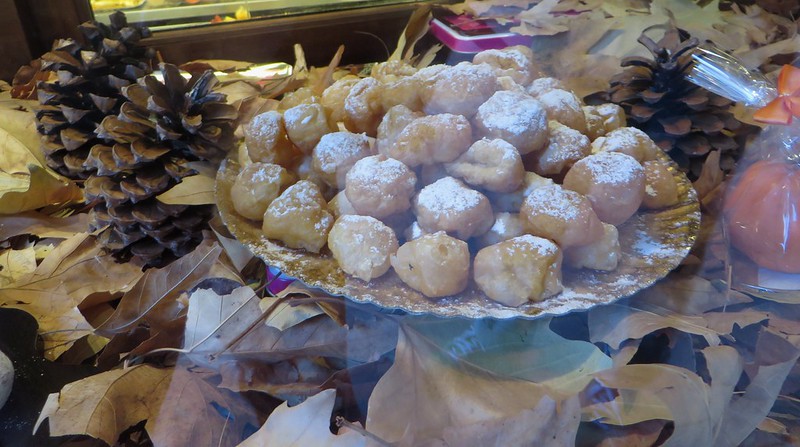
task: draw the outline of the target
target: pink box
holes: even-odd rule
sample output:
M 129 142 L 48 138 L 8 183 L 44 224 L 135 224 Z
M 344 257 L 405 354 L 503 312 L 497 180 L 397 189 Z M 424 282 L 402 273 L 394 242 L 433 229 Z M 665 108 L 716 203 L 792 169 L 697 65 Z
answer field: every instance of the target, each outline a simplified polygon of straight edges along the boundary
M 448 16 L 441 18 L 433 18 L 430 24 L 431 33 L 445 45 L 454 51 L 462 53 L 475 53 L 489 49 L 501 49 L 509 46 L 520 45 L 529 46 L 533 39 L 529 36 L 525 36 L 499 29 L 495 30 L 485 21 L 480 21 L 463 16 Z

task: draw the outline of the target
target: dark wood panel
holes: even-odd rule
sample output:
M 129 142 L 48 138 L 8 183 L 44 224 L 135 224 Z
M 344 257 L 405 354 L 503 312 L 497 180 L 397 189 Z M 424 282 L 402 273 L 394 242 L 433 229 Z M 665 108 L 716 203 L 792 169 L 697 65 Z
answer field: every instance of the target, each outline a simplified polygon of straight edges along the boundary
M 282 61 L 292 63 L 294 59 L 293 46 L 296 42 L 302 45 L 309 64 L 316 66 L 327 64 L 341 43 L 346 46 L 342 64 L 385 60 L 392 50 L 414 8 L 414 5 L 398 5 L 328 13 L 324 13 L 229 24 L 221 24 L 181 30 L 158 32 L 146 40 L 147 44 L 159 50 L 166 61 L 177 63 L 203 58 L 215 59 L 219 58 L 259 62 Z
M 4 11 L 0 16 L 0 62 L 0 79 L 10 82 L 19 67 L 29 62 L 32 58 L 31 52 L 23 25 L 14 0 L 0 0 L 0 11 Z

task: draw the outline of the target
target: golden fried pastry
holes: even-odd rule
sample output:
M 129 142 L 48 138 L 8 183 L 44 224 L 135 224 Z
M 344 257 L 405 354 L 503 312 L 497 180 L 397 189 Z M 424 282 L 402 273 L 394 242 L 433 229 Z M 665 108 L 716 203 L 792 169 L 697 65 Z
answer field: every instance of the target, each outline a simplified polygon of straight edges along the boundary
M 574 191 L 563 188 L 559 185 L 555 184 L 534 189 L 523 203 L 520 214 L 529 233 L 555 241 L 561 247 L 568 247 L 588 244 L 596 241 L 602 237 L 603 233 L 602 224 L 594 211 L 588 198 Z
M 317 103 L 320 99 L 312 89 L 308 87 L 301 87 L 296 90 L 285 93 L 279 103 L 277 109 L 279 111 L 283 111 L 301 104 L 306 104 Z
M 605 151 L 609 151 L 620 152 L 631 156 L 641 163 L 652 160 L 657 159 L 662 151 L 653 141 L 648 135 L 639 129 L 632 127 L 621 127 L 610 132 L 603 137 L 598 138 L 592 142 L 592 152 L 597 153 Z
M 306 154 L 312 153 L 311 152 L 323 136 L 337 129 L 335 123 L 327 115 L 323 106 L 317 102 L 312 104 L 303 104 L 287 109 L 284 113 L 284 124 L 288 138 L 302 151 Z
M 330 118 L 334 123 L 343 122 L 345 117 L 345 113 L 344 108 L 345 100 L 353 86 L 361 79 L 355 76 L 348 75 L 339 79 L 323 91 L 320 101 Z
M 535 151 L 541 150 L 548 141 L 547 113 L 540 102 L 523 93 L 510 91 L 498 91 L 479 107 L 477 112 L 472 121 L 477 135 L 489 139 L 503 139 L 512 145 L 523 155 Z
M 470 270 L 470 256 L 467 243 L 461 240 L 449 236 L 444 232 L 436 232 L 405 243 L 397 251 L 396 255 L 391 257 L 391 264 L 402 281 L 412 288 L 430 298 L 434 298 L 457 294 L 465 289 L 468 283 Z
M 282 114 L 276 111 L 269 111 L 255 116 L 244 131 L 249 158 L 254 162 L 274 163 L 288 168 L 294 164 L 302 155 L 292 144 L 287 136 Z
M 526 234 L 525 226 L 518 213 L 499 212 L 495 213 L 494 222 L 491 228 L 485 233 L 475 238 L 475 242 L 476 246 L 481 248 L 496 244 L 503 241 Z
M 559 293 L 563 288 L 561 281 L 562 275 L 561 271 L 562 253 L 558 246 L 549 240 L 531 235 L 523 235 L 481 249 L 474 258 L 474 278 L 477 285 L 489 298 L 502 304 L 515 307 L 530 301 L 539 301 Z
M 349 201 L 346 195 L 344 190 L 340 190 L 328 203 L 328 209 L 336 219 L 344 215 L 357 215 L 358 213 Z
M 334 222 L 334 218 L 327 210 L 327 204 L 317 186 L 311 182 L 302 180 L 288 188 L 268 206 L 263 218 L 262 232 L 268 238 L 281 241 L 290 248 L 300 248 L 317 254 L 327 242 L 328 233 Z
M 360 80 L 353 86 L 345 99 L 344 106 L 344 125 L 350 131 L 356 133 L 365 133 L 370 136 L 375 136 L 380 122 L 384 112 L 381 97 L 384 89 L 382 83 L 374 78 L 368 77 Z
M 612 271 L 617 268 L 621 254 L 621 249 L 618 237 L 618 230 L 614 225 L 603 223 L 603 236 L 598 240 L 592 243 L 585 245 L 566 248 L 564 254 L 564 262 L 571 267 L 578 269 L 585 268 L 606 271 Z
M 498 90 L 497 78 L 492 67 L 486 64 L 472 64 L 465 61 L 456 65 L 440 71 L 433 78 L 432 83 L 424 87 L 422 98 L 424 111 L 428 114 L 434 114 L 447 113 L 461 115 L 470 118 L 481 104 Z
M 494 216 L 488 198 L 479 192 L 468 187 L 462 182 L 452 177 L 445 177 L 423 188 L 414 200 L 414 211 L 420 226 L 428 232 L 445 231 L 455 234 L 458 238 L 465 240 L 471 237 L 482 234 L 490 228 L 494 220 Z
M 554 184 L 553 180 L 539 175 L 533 172 L 525 172 L 521 186 L 517 190 L 507 193 L 494 193 L 487 190 L 486 194 L 495 210 L 507 212 L 518 213 L 524 201 L 533 190 L 540 187 Z
M 345 131 L 329 133 L 323 136 L 313 150 L 311 158 L 312 162 L 312 168 L 327 185 L 337 189 L 345 189 L 345 175 L 357 161 L 372 154 L 368 137 L 364 134 L 356 134 Z
M 387 147 L 381 146 L 387 156 L 401 161 L 409 167 L 414 167 L 424 164 L 453 161 L 466 151 L 472 143 L 472 133 L 470 124 L 464 116 L 444 113 L 435 115 L 430 115 L 417 118 L 403 128 L 397 136 L 394 143 Z
M 560 80 L 550 77 L 544 77 L 533 80 L 527 87 L 527 93 L 535 98 L 539 97 L 539 96 L 552 90 L 569 90 Z
M 516 190 L 522 183 L 525 173 L 521 157 L 516 148 L 504 140 L 498 139 L 491 140 L 481 139 L 472 144 L 467 151 L 452 162 L 445 164 L 446 171 L 451 175 L 460 179 L 473 186 L 496 192 L 510 192 Z
M 592 141 L 610 132 L 626 125 L 626 118 L 624 110 L 619 105 L 610 103 L 593 106 L 591 105 L 582 107 L 586 121 L 587 129 L 586 134 Z
M 591 153 L 591 147 L 589 138 L 572 128 L 551 120 L 548 124 L 550 138 L 544 150 L 528 154 L 525 159 L 526 168 L 541 175 L 548 175 L 557 176 L 567 171 L 573 164 Z
M 413 111 L 404 105 L 400 104 L 388 109 L 377 129 L 377 135 L 375 144 L 378 152 L 385 155 L 390 156 L 388 152 L 391 147 L 394 146 L 398 136 L 411 122 L 418 118 L 425 116 L 423 113 Z
M 234 208 L 238 213 L 246 218 L 259 221 L 263 219 L 264 213 L 271 202 L 279 196 L 281 192 L 293 182 L 293 176 L 285 169 L 279 165 L 268 163 L 252 163 L 242 169 L 237 176 L 231 189 L 231 198 Z
M 582 108 L 582 104 L 580 100 L 575 94 L 570 91 L 558 89 L 553 89 L 537 96 L 536 99 L 540 101 L 547 113 L 548 119 L 557 121 L 576 130 L 581 133 L 585 134 L 587 129 L 586 124 L 586 119 Z
M 411 109 L 417 111 L 422 110 L 423 105 L 421 96 L 420 95 L 423 83 L 416 77 L 408 76 L 384 84 L 383 94 L 381 96 L 381 105 L 383 110 L 387 110 L 394 106 L 402 104 Z
M 417 71 L 417 69 L 404 60 L 391 60 L 375 64 L 371 70 L 370 75 L 382 82 L 386 83 L 414 75 Z
M 659 209 L 675 205 L 679 202 L 677 184 L 672 174 L 668 169 L 666 164 L 659 160 L 646 161 L 642 164 L 645 175 L 645 193 L 642 202 L 643 207 L 651 209 Z
M 345 194 L 352 205 L 360 214 L 381 218 L 410 209 L 412 196 L 415 192 L 416 176 L 406 165 L 399 161 L 380 155 L 376 155 L 363 158 L 355 163 L 346 176 Z
M 474 56 L 473 63 L 478 64 L 485 63 L 491 66 L 495 70 L 495 74 L 499 77 L 508 76 L 520 85 L 527 85 L 534 79 L 536 72 L 532 61 L 533 54 L 530 48 L 519 45 L 500 49 L 493 49 L 481 51 Z
M 564 188 L 575 191 L 586 196 L 591 203 L 594 210 L 601 221 L 615 225 L 622 224 L 637 211 L 645 194 L 645 171 L 636 159 L 623 153 L 617 152 L 601 152 L 589 156 L 577 162 L 565 176 L 563 184 Z
M 369 216 L 345 215 L 336 220 L 328 236 L 328 245 L 340 268 L 348 274 L 367 281 L 380 276 L 387 272 L 391 266 L 390 257 L 397 252 L 399 245 L 395 232 L 379 220 Z

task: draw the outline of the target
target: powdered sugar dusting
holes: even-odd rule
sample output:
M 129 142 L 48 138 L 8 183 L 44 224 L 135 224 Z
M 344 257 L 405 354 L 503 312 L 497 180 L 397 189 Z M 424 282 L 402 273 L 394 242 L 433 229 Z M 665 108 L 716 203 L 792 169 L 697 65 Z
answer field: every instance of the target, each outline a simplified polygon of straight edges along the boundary
M 586 168 L 590 174 L 595 183 L 616 185 L 629 183 L 638 177 L 643 178 L 644 174 L 644 170 L 637 160 L 630 156 L 619 152 L 601 152 L 589 156 L 577 162 L 576 164 Z
M 576 96 L 572 93 L 568 91 L 559 89 L 553 89 L 538 96 L 537 99 L 544 105 L 545 109 L 554 111 L 567 109 L 572 110 L 578 110 L 582 112 L 581 106 Z
M 332 172 L 341 164 L 347 165 L 352 163 L 369 153 L 369 142 L 368 137 L 364 134 L 356 134 L 344 131 L 338 132 L 328 133 L 321 138 L 314 150 L 314 156 L 319 162 L 320 169 L 325 172 Z
M 639 129 L 631 127 L 624 127 L 622 128 L 616 129 L 606 135 L 602 148 L 605 150 L 616 150 L 620 148 L 633 148 L 648 140 L 649 138 L 644 132 Z
M 418 196 L 417 201 L 418 206 L 426 209 L 431 212 L 435 216 L 440 216 L 445 214 L 462 212 L 478 206 L 483 198 L 482 194 L 465 186 L 463 183 L 456 179 L 448 176 L 436 181 L 432 184 L 427 186 L 421 190 Z
M 550 240 L 528 234 L 520 236 L 508 240 L 507 242 L 511 244 L 512 250 L 516 249 L 525 250 L 534 249 L 539 254 L 543 256 L 547 256 L 555 254 L 559 249 L 557 245 Z
M 530 207 L 538 212 L 564 220 L 576 219 L 578 216 L 578 204 L 583 196 L 573 191 L 563 189 L 560 185 L 549 185 L 534 189 L 525 201 Z
M 412 189 L 415 182 L 415 178 L 409 168 L 400 161 L 380 155 L 376 155 L 363 158 L 355 163 L 347 174 L 347 182 L 350 183 L 356 181 L 365 189 L 376 191 L 382 191 L 386 185 L 392 184 L 405 177 L 408 177 L 408 182 Z
M 479 107 L 476 119 L 480 121 L 485 128 L 494 131 L 502 131 L 514 136 L 519 136 L 529 130 L 534 123 L 539 123 L 545 116 L 544 110 L 538 101 L 527 95 L 513 91 L 498 91 Z

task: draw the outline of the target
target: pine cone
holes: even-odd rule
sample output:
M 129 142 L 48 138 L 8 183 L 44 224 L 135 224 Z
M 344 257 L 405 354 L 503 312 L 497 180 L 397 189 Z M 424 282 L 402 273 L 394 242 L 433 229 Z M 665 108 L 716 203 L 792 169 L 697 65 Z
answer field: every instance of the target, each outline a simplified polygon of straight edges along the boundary
M 607 99 L 623 107 L 628 117 L 628 124 L 642 129 L 664 150 L 695 178 L 699 176 L 705 156 L 712 150 L 721 150 L 723 169 L 732 169 L 739 152 L 742 137 L 757 128 L 738 122 L 730 111 L 732 102 L 686 81 L 685 75 L 693 63 L 689 52 L 698 45 L 698 41 L 675 27 L 669 27 L 660 41 L 656 43 L 643 33 L 638 40 L 643 45 L 652 53 L 653 59 L 638 57 L 624 58 L 621 65 L 628 68 L 611 79 Z
M 158 201 L 156 196 L 176 185 L 185 177 L 197 173 L 190 166 L 190 162 L 204 161 L 219 162 L 234 145 L 233 130 L 237 113 L 235 108 L 227 104 L 225 95 L 211 91 L 217 81 L 211 70 L 186 81 L 174 65 L 162 64 L 163 83 L 151 75 L 120 89 L 124 99 L 118 114 L 105 117 L 97 130 L 98 137 L 112 143 L 93 145 L 82 167 L 91 173 L 85 183 L 85 193 L 88 201 L 96 203 L 91 214 L 92 228 L 97 229 L 109 226 L 101 235 L 100 240 L 121 258 L 137 257 L 149 266 L 161 265 L 192 250 L 202 239 L 201 231 L 206 227 L 213 211 L 211 206 L 168 205 Z
M 138 78 L 152 72 L 150 61 L 154 55 L 153 51 L 139 45 L 140 38 L 150 35 L 147 29 L 128 25 L 124 13 L 118 12 L 111 15 L 111 26 L 92 21 L 81 25 L 80 29 L 89 44 L 85 47 L 72 39 L 62 39 L 54 42 L 52 50 L 41 57 L 41 70 L 56 74 L 37 85 L 37 95 L 41 105 L 36 114 L 38 130 L 42 136 L 42 145 L 49 167 L 70 178 L 86 178 L 89 174 L 82 166 L 92 146 L 103 142 L 94 132 L 105 116 L 118 113 L 122 100 L 120 89 L 135 82 Z

